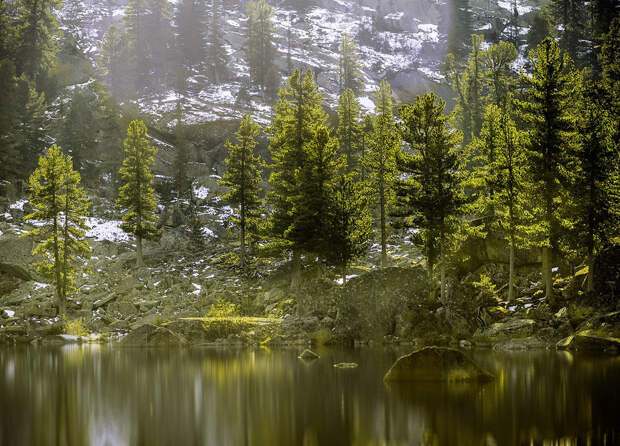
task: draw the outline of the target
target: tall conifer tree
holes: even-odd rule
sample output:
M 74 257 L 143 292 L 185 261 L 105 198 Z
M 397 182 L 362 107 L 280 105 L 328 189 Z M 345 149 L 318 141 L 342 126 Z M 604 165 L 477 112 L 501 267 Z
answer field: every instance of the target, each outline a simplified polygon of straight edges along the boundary
M 423 96 L 418 96 L 413 104 L 401 106 L 399 114 L 403 122 L 401 129 L 402 137 L 409 147 L 410 153 L 398 152 L 398 169 L 403 175 L 397 183 L 397 197 L 395 214 L 403 219 L 403 225 L 421 230 L 421 236 L 414 239 L 420 244 L 427 262 L 430 284 L 434 279 L 434 267 L 438 262 L 441 268 L 440 279 L 440 300 L 445 303 L 446 295 L 446 273 L 447 263 L 446 256 L 449 251 L 456 222 L 464 202 L 464 193 L 462 189 L 460 172 L 463 166 L 463 156 L 457 147 L 461 137 L 460 132 L 449 131 L 444 113 L 445 102 L 432 93 L 427 93 Z
M 552 273 L 552 250 L 559 248 L 558 240 L 561 228 L 561 203 L 569 175 L 570 155 L 578 139 L 575 129 L 575 117 L 574 108 L 579 76 L 572 67 L 570 59 L 553 39 L 547 38 L 529 55 L 534 73 L 530 76 L 522 75 L 521 80 L 527 88 L 523 99 L 517 101 L 519 116 L 528 127 L 528 137 L 527 158 L 532 178 L 532 184 L 537 198 L 533 202 L 542 204 L 534 210 L 535 215 L 531 228 L 530 239 L 542 248 L 543 272 L 547 299 L 553 302 Z
M 242 119 L 239 129 L 236 133 L 237 144 L 233 144 L 227 141 L 228 155 L 226 160 L 227 170 L 220 183 L 230 190 L 223 198 L 235 208 L 238 216 L 235 221 L 240 231 L 240 267 L 245 269 L 246 261 L 246 241 L 248 230 L 256 227 L 261 203 L 260 196 L 261 171 L 262 159 L 254 154 L 254 149 L 257 143 L 256 138 L 260 132 L 260 126 L 251 119 L 250 115 L 246 114 Z
M 153 184 L 154 175 L 152 171 L 156 149 L 150 146 L 146 137 L 147 131 L 145 124 L 141 121 L 134 120 L 130 124 L 127 131 L 127 136 L 124 142 L 125 156 L 120 172 L 123 185 L 120 189 L 117 204 L 123 212 L 121 227 L 124 231 L 136 237 L 136 263 L 139 268 L 144 265 L 142 249 L 142 239 L 153 239 L 159 235 L 156 225 L 157 219 L 154 213 L 157 205 Z

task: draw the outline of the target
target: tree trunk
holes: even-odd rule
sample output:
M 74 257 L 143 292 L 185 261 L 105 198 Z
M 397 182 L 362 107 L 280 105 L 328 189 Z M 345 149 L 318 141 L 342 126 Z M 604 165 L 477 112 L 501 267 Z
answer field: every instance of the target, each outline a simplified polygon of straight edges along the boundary
M 301 256 L 298 250 L 293 251 L 292 270 L 291 283 L 290 287 L 293 291 L 299 288 L 301 281 Z
M 429 292 L 429 299 L 432 299 L 433 297 L 434 288 L 433 281 L 434 267 L 433 263 L 429 260 L 428 261 L 428 272 Z
M 241 240 L 240 259 L 240 263 L 241 269 L 245 270 L 245 260 L 246 242 L 245 244 L 246 234 L 245 224 L 244 222 L 241 226 Z
M 386 229 L 385 206 L 385 197 L 383 183 L 380 186 L 380 219 L 381 241 L 381 267 L 385 267 L 387 264 L 387 259 L 386 236 Z
M 548 303 L 551 304 L 553 300 L 552 276 L 551 255 L 551 248 L 546 246 L 542 248 L 543 279 L 545 286 L 545 293 Z
M 440 300 L 445 306 L 446 290 L 446 268 L 443 250 L 442 248 L 441 254 L 441 258 L 440 263 L 441 261 L 440 270 L 441 279 L 440 288 Z
M 142 249 L 142 238 L 139 234 L 136 237 L 136 253 L 137 257 L 136 266 L 139 268 L 143 267 L 144 265 Z
M 64 298 L 62 291 L 61 269 L 59 254 L 58 226 L 58 222 L 55 216 L 53 220 L 54 242 L 54 263 L 56 286 L 56 297 L 59 314 L 60 317 L 64 316 L 66 311 L 66 306 Z
M 514 300 L 514 267 L 515 259 L 514 238 L 515 237 L 511 236 L 510 248 L 509 259 L 509 273 L 508 296 L 508 301 L 511 302 Z
M 588 256 L 587 263 L 588 266 L 587 287 L 586 289 L 588 293 L 592 293 L 594 290 L 594 277 L 595 261 L 595 257 L 594 255 L 591 251 Z

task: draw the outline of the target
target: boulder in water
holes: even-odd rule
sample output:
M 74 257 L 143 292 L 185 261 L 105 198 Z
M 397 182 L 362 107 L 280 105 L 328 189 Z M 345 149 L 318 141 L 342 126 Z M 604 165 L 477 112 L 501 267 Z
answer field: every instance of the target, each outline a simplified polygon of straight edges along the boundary
M 344 362 L 342 363 L 337 363 L 333 365 L 334 368 L 345 369 L 353 369 L 358 367 L 358 364 L 353 362 L 348 363 Z
M 320 356 L 314 352 L 308 349 L 305 349 L 298 357 L 299 359 L 306 360 L 311 360 L 318 359 Z
M 606 351 L 614 353 L 620 353 L 620 339 L 608 336 L 604 336 L 592 333 L 588 330 L 584 330 L 561 340 L 556 344 L 556 348 L 560 350 L 595 351 Z
M 385 375 L 384 380 L 389 382 L 398 381 L 486 381 L 494 379 L 493 375 L 483 369 L 466 356 L 463 352 L 452 348 L 438 347 L 426 347 L 399 358 Z

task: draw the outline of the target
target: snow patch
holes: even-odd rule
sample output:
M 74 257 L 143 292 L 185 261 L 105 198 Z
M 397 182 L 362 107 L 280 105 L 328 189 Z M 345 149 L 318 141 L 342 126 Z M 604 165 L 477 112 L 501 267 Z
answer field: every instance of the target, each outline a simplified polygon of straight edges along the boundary
M 4 311 L 7 315 L 10 318 L 14 317 L 15 313 L 15 311 L 6 309 Z
M 86 224 L 91 228 L 85 232 L 88 238 L 92 238 L 97 241 L 125 242 L 129 241 L 129 236 L 120 227 L 121 222 L 114 220 L 107 220 L 91 217 L 86 219 Z
M 19 210 L 23 211 L 23 206 L 29 201 L 24 199 L 23 200 L 19 200 L 15 202 L 10 205 L 10 209 Z

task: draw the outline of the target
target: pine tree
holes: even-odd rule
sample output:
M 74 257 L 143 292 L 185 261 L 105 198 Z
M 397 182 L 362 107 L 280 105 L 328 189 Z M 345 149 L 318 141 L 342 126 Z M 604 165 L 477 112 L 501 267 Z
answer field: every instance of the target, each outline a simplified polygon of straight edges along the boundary
M 150 71 L 150 60 L 148 52 L 148 47 L 146 30 L 147 16 L 147 9 L 146 0 L 128 0 L 124 13 L 123 22 L 127 42 L 126 49 L 127 56 L 124 63 L 131 67 L 130 74 L 133 79 L 135 88 L 139 91 L 147 82 L 147 78 Z
M 321 106 L 322 98 L 315 83 L 312 71 L 308 70 L 303 78 L 299 70 L 295 70 L 279 94 L 279 100 L 275 108 L 275 115 L 270 130 L 271 136 L 269 148 L 272 155 L 272 172 L 269 179 L 272 189 L 267 197 L 273 208 L 270 218 L 270 227 L 272 235 L 287 249 L 293 252 L 293 265 L 294 271 L 292 286 L 296 287 L 301 271 L 301 249 L 290 236 L 289 228 L 294 224 L 297 217 L 290 197 L 301 195 L 300 188 L 299 173 L 304 167 L 307 159 L 306 146 L 314 139 L 317 127 L 326 125 L 327 115 Z
M 547 7 L 543 7 L 535 13 L 530 29 L 527 36 L 527 48 L 528 52 L 535 49 L 544 39 L 553 35 L 554 31 L 553 20 Z
M 602 107 L 597 97 L 595 80 L 588 76 L 584 80 L 578 107 L 578 128 L 580 143 L 576 151 L 577 169 L 575 180 L 571 185 L 573 199 L 576 209 L 576 231 L 578 240 L 582 241 L 587 258 L 588 272 L 587 291 L 594 292 L 595 257 L 603 247 L 609 245 L 614 233 L 619 234 L 620 216 L 618 212 L 617 200 L 620 184 L 620 158 L 617 140 L 614 140 L 614 121 L 606 109 Z
M 98 151 L 101 155 L 103 163 L 102 167 L 105 174 L 109 174 L 115 191 L 119 183 L 119 172 L 124 156 L 123 143 L 123 131 L 120 119 L 120 108 L 113 98 L 108 95 L 101 87 L 98 92 L 99 102 L 98 114 L 96 119 L 99 125 L 100 136 L 97 143 Z
M 393 185 L 395 180 L 396 162 L 396 154 L 400 147 L 401 141 L 394 119 L 393 110 L 392 93 L 389 83 L 383 80 L 375 94 L 377 114 L 374 121 L 373 132 L 368 143 L 369 149 L 366 153 L 363 161 L 363 165 L 368 174 L 368 180 L 371 186 L 371 192 L 379 211 L 379 228 L 381 239 L 381 265 L 386 267 L 387 261 L 387 210 L 393 198 Z
M 71 154 L 75 167 L 79 172 L 82 168 L 85 160 L 91 158 L 90 154 L 94 147 L 98 128 L 98 121 L 95 117 L 98 110 L 99 102 L 95 92 L 88 87 L 84 88 L 75 87 L 69 105 L 69 109 L 64 120 L 62 128 L 60 141 L 67 153 Z
M 470 2 L 469 0 L 450 0 L 450 25 L 448 37 L 448 46 L 447 53 L 453 55 L 456 66 L 461 66 L 465 60 L 469 51 L 469 47 L 468 43 L 473 32 L 472 13 Z
M 121 85 L 123 77 L 123 57 L 125 50 L 125 39 L 116 26 L 112 25 L 107 30 L 99 46 L 100 55 L 97 60 L 102 77 L 108 88 L 113 98 L 120 97 L 121 90 Z
M 603 105 L 616 121 L 615 138 L 620 137 L 620 18 L 615 18 L 611 24 L 609 32 L 603 37 L 601 49 L 599 56 L 599 62 L 601 66 L 601 81 L 603 93 Z
M 60 316 L 65 315 L 67 294 L 73 291 L 73 277 L 76 272 L 76 266 L 90 251 L 88 244 L 84 239 L 86 229 L 85 218 L 89 206 L 85 192 L 79 185 L 80 175 L 72 169 L 71 156 L 64 156 L 55 144 L 39 160 L 39 165 L 30 178 L 30 202 L 34 209 L 32 213 L 24 217 L 25 221 L 37 221 L 43 223 L 24 235 L 35 237 L 39 242 L 32 253 L 44 258 L 36 267 L 42 275 L 52 279 L 56 289 L 56 299 Z
M 512 301 L 514 297 L 515 265 L 515 251 L 522 236 L 520 229 L 523 220 L 522 212 L 525 184 L 525 143 L 522 133 L 518 131 L 515 124 L 501 108 L 490 104 L 487 108 L 480 136 L 472 142 L 475 151 L 478 155 L 474 160 L 478 165 L 472 173 L 481 184 L 482 193 L 478 196 L 479 209 L 485 214 L 489 215 L 490 222 L 489 229 L 497 231 L 505 237 L 509 244 L 509 269 L 508 300 Z
M 172 7 L 171 3 L 167 0 L 147 0 L 148 15 L 146 16 L 145 31 L 148 37 L 148 52 L 153 74 L 152 87 L 161 89 L 165 88 L 165 80 L 168 70 L 168 65 L 170 57 L 169 52 L 173 36 L 171 27 Z
M 55 11 L 61 9 L 61 2 L 57 0 L 20 0 L 17 6 L 17 17 L 15 22 L 19 24 L 17 30 L 17 39 L 19 47 L 16 54 L 16 70 L 18 75 L 24 74 L 38 86 L 41 76 L 47 72 L 51 66 L 58 47 L 56 37 L 61 36 Z
M 551 4 L 552 11 L 555 18 L 556 24 L 561 25 L 561 29 L 559 33 L 560 39 L 560 45 L 562 49 L 566 50 L 573 61 L 580 61 L 586 52 L 586 39 L 589 33 L 588 26 L 589 21 L 588 18 L 587 3 L 583 0 L 553 0 Z
M 449 54 L 447 61 L 449 68 L 449 77 L 452 82 L 452 86 L 457 95 L 457 105 L 454 110 L 456 125 L 463 133 L 463 139 L 462 143 L 464 148 L 470 142 L 473 136 L 479 135 L 482 123 L 482 119 L 484 108 L 484 98 L 482 92 L 484 81 L 483 58 L 483 52 L 481 48 L 483 39 L 481 35 L 472 34 L 471 38 L 472 42 L 472 49 L 465 69 L 462 74 L 459 74 L 453 58 Z
M 360 128 L 361 133 L 360 164 L 360 169 L 361 173 L 360 178 L 361 181 L 366 181 L 367 173 L 364 164 L 363 160 L 365 159 L 368 145 L 374 128 L 373 118 L 371 114 L 365 114 L 361 121 Z
M 219 184 L 229 188 L 229 192 L 223 196 L 224 200 L 231 204 L 237 212 L 238 217 L 233 221 L 240 229 L 240 267 L 245 269 L 246 261 L 246 240 L 248 229 L 256 226 L 256 221 L 260 216 L 259 212 L 261 204 L 260 191 L 262 159 L 254 154 L 254 149 L 257 143 L 256 138 L 260 132 L 260 126 L 252 120 L 251 115 L 245 114 L 242 119 L 240 127 L 236 134 L 238 144 L 233 144 L 227 141 L 228 155 L 226 160 L 227 170 Z
M 174 187 L 179 197 L 184 197 L 188 196 L 191 188 L 191 182 L 190 182 L 187 170 L 189 159 L 189 154 L 182 117 L 182 109 L 180 99 L 177 104 L 177 120 L 175 132 L 176 139 L 174 165 Z
M 337 134 L 340 144 L 340 151 L 346 155 L 347 171 L 350 172 L 358 169 L 361 145 L 362 130 L 360 124 L 360 107 L 352 89 L 347 89 L 339 96 L 338 107 L 338 123 Z
M 225 47 L 225 43 L 222 29 L 221 20 L 222 9 L 221 0 L 212 0 L 211 17 L 208 52 L 208 60 L 210 68 L 211 78 L 214 83 L 219 84 L 229 76 L 228 63 L 229 57 Z
M 121 227 L 124 231 L 136 237 L 137 267 L 144 266 L 142 251 L 142 239 L 152 239 L 158 236 L 159 232 L 156 227 L 157 219 L 154 212 L 156 208 L 156 198 L 153 186 L 154 175 L 152 171 L 156 149 L 150 146 L 146 138 L 147 128 L 143 122 L 134 120 L 130 124 L 127 131 L 127 137 L 124 142 L 125 156 L 120 172 L 123 184 L 120 189 L 117 204 L 123 211 L 123 216 Z
M 271 81 L 267 76 L 273 75 L 275 62 L 276 51 L 274 45 L 273 28 L 272 24 L 273 8 L 265 0 L 249 1 L 247 8 L 248 22 L 246 43 L 248 64 L 250 68 L 250 75 L 252 83 L 264 92 Z
M 482 54 L 487 70 L 485 73 L 489 93 L 494 103 L 503 110 L 507 109 L 508 100 L 514 81 L 511 75 L 511 66 L 518 54 L 517 50 L 511 43 L 505 42 L 501 42 L 492 46 Z
M 535 216 L 531 228 L 530 240 L 542 248 L 543 262 L 543 275 L 548 301 L 553 302 L 551 249 L 558 249 L 558 239 L 561 226 L 561 217 L 559 213 L 561 206 L 561 197 L 565 190 L 564 185 L 569 175 L 569 155 L 573 146 L 578 139 L 575 130 L 574 102 L 576 93 L 578 75 L 573 69 L 570 59 L 553 39 L 547 38 L 529 56 L 533 69 L 532 76 L 521 75 L 521 82 L 527 87 L 524 98 L 517 101 L 519 116 L 527 126 L 529 143 L 527 149 L 527 158 L 536 197 L 531 201 L 542 204 L 534 210 Z
M 340 51 L 339 58 L 339 81 L 340 91 L 343 92 L 348 89 L 352 90 L 355 94 L 359 93 L 362 87 L 362 74 L 360 70 L 359 57 L 357 47 L 354 41 L 348 34 L 344 33 L 342 36 L 339 51 Z
M 286 233 L 287 238 L 302 252 L 315 254 L 323 258 L 327 258 L 332 249 L 329 236 L 335 190 L 335 182 L 338 172 L 344 168 L 344 158 L 338 152 L 338 140 L 329 134 L 328 128 L 322 125 L 316 129 L 313 139 L 304 146 L 305 161 L 297 175 L 298 189 L 298 194 L 289 198 L 292 208 L 294 218 Z
M 434 276 L 434 267 L 438 261 L 441 268 L 440 300 L 445 303 L 446 295 L 446 256 L 450 248 L 452 235 L 464 201 L 460 174 L 463 164 L 463 155 L 457 148 L 461 137 L 460 133 L 451 131 L 448 127 L 444 113 L 445 102 L 433 93 L 427 93 L 423 96 L 418 96 L 413 104 L 402 106 L 398 111 L 403 122 L 401 129 L 403 139 L 409 146 L 409 152 L 399 152 L 397 159 L 399 171 L 402 175 L 397 183 L 397 199 L 394 214 L 402 219 L 402 225 L 419 229 L 421 236 L 413 240 L 420 244 L 427 262 L 430 284 Z
M 335 184 L 330 222 L 328 243 L 330 248 L 327 252 L 328 261 L 341 269 L 342 273 L 343 285 L 346 284 L 348 267 L 350 262 L 367 252 L 373 235 L 373 220 L 370 211 L 369 201 L 362 183 L 357 180 L 355 172 L 348 174 L 340 174 Z
M 186 67 L 191 71 L 199 66 L 204 62 L 207 52 L 207 31 L 206 6 L 204 0 L 182 0 L 177 3 L 174 20 L 174 24 L 176 29 L 176 40 L 175 44 L 178 57 L 177 64 Z
M 2 149 L 0 153 L 0 173 L 3 178 L 22 179 L 25 173 L 35 168 L 38 157 L 44 151 L 48 120 L 46 116 L 45 95 L 37 93 L 32 81 L 24 74 L 16 78 L 15 66 L 11 60 L 0 60 L 0 87 L 4 98 L 0 102 L 0 142 Z

